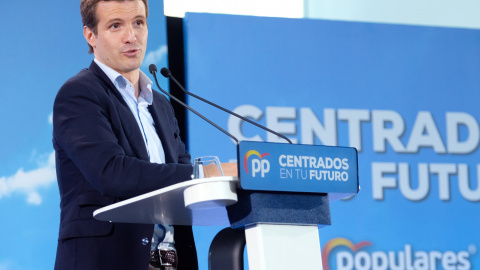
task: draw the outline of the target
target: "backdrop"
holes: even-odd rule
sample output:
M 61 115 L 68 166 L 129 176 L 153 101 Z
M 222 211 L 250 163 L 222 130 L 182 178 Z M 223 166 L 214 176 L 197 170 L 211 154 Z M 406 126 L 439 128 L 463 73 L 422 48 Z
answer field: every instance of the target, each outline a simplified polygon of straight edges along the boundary
M 480 263 L 477 250 L 480 240 L 477 230 L 480 210 L 479 122 L 480 118 L 478 107 L 480 83 L 480 31 L 461 29 L 298 19 L 288 19 L 190 13 L 185 18 L 187 88 L 192 91 L 286 135 L 297 143 L 357 147 L 359 154 L 360 193 L 353 199 L 331 203 L 332 225 L 320 230 L 325 269 L 476 269 Z M 225 135 L 194 115 L 189 115 L 189 143 L 192 156 L 218 155 L 222 162 L 237 158 L 234 143 Z M 278 138 L 191 99 L 189 103 L 242 140 L 283 141 Z M 215 234 L 211 228 L 196 228 L 203 231 L 202 237 Z

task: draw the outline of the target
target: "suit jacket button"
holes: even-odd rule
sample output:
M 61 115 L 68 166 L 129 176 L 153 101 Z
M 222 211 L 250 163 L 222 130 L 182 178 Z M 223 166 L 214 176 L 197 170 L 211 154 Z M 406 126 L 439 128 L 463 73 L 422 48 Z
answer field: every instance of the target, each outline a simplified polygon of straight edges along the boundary
M 149 243 L 148 237 L 147 239 L 146 237 L 142 239 L 142 244 L 144 245 L 148 245 Z

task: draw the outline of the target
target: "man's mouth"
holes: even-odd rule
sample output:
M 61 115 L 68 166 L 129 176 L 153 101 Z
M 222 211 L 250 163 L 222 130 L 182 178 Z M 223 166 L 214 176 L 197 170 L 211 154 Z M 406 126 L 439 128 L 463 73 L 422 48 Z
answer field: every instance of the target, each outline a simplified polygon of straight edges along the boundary
M 129 56 L 133 56 L 137 54 L 139 50 L 137 49 L 130 49 L 132 50 L 127 50 L 123 51 L 123 54 Z

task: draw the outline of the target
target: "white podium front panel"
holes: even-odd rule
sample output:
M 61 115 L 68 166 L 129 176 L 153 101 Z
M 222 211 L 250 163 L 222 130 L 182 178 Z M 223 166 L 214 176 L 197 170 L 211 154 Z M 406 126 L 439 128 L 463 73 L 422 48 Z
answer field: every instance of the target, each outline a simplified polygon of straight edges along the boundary
M 323 270 L 319 235 L 317 226 L 278 225 L 264 224 L 258 224 L 245 229 L 247 249 L 250 270 L 268 270 L 272 269 L 279 270 L 290 270 L 294 269 L 311 270 Z
M 226 209 L 225 207 L 236 202 L 236 187 L 238 182 L 238 178 L 225 176 L 192 180 L 180 183 L 113 204 L 99 209 L 94 212 L 94 218 L 99 220 L 116 222 L 133 223 L 158 224 L 185 225 L 202 226 L 230 226 Z

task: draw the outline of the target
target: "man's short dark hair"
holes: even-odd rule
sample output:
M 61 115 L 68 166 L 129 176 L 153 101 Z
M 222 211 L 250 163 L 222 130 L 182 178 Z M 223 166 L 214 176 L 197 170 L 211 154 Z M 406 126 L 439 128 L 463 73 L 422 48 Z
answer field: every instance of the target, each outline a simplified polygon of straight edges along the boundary
M 92 30 L 92 31 L 96 36 L 98 31 L 97 27 L 98 23 L 98 19 L 96 15 L 97 4 L 102 1 L 106 2 L 111 1 L 116 1 L 120 2 L 127 1 L 141 1 L 139 0 L 81 0 L 80 6 L 80 10 L 82 19 L 83 26 L 85 26 Z M 146 11 L 146 16 L 148 19 L 148 0 L 140 0 L 144 3 Z M 88 43 L 89 49 L 89 53 L 93 53 L 93 47 Z

